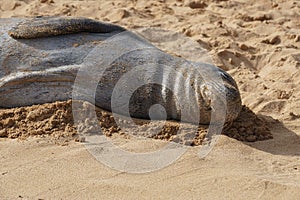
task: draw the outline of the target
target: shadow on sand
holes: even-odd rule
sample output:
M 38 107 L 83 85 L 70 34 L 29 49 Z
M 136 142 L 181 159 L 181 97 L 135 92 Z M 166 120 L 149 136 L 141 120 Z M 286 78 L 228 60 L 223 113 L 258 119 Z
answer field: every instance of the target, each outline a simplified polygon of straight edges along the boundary
M 252 142 L 245 142 L 245 144 L 262 151 L 276 155 L 277 155 L 300 156 L 300 137 L 296 133 L 292 131 L 288 128 L 281 122 L 272 118 L 273 117 L 263 115 L 259 115 L 260 118 L 264 119 L 264 121 L 268 122 L 268 126 L 273 136 L 273 139 L 266 140 L 262 141 Z
M 294 132 L 289 129 L 281 122 L 269 116 L 264 115 L 256 114 L 247 107 L 243 106 L 242 110 L 238 118 L 234 122 L 231 127 L 223 132 L 223 134 L 240 141 L 247 145 L 262 151 L 270 153 L 276 155 L 281 155 L 300 156 L 300 137 Z

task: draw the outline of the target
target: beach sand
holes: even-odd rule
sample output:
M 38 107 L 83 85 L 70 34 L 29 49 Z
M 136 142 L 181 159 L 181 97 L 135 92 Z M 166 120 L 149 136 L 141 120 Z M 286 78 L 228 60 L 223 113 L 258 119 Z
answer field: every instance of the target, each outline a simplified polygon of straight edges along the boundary
M 73 124 L 71 105 L 70 101 L 19 108 L 0 110 L 0 147 L 1 151 L 0 162 L 0 199 L 299 199 L 300 195 L 300 40 L 300 2 L 284 0 L 264 1 L 246 0 L 210 0 L 206 1 L 168 0 L 151 1 L 141 0 L 124 1 L 26 0 L 0 0 L 0 18 L 47 15 L 82 16 L 118 24 L 132 30 L 143 28 L 153 28 L 174 31 L 182 34 L 207 51 L 215 64 L 233 76 L 237 83 L 245 106 L 241 115 L 231 129 L 224 131 L 225 135 L 220 136 L 215 146 L 207 157 L 200 159 L 197 154 L 201 146 L 202 139 L 205 135 L 205 129 L 201 129 L 197 138 L 190 142 L 194 147 L 189 147 L 186 153 L 171 165 L 160 170 L 143 174 L 132 174 L 114 170 L 96 160 L 78 140 Z M 101 114 L 100 120 L 105 127 L 104 131 L 106 135 L 123 149 L 139 152 L 145 152 L 157 150 L 171 138 L 173 129 L 179 125 L 170 121 L 163 135 L 156 138 L 165 140 L 151 140 L 143 141 L 122 133 L 110 120 L 109 113 L 99 110 Z M 161 48 L 170 53 L 174 53 L 174 43 L 166 43 Z M 192 59 L 198 56 L 191 53 L 183 56 Z M 188 47 L 182 47 L 182 51 L 188 51 Z

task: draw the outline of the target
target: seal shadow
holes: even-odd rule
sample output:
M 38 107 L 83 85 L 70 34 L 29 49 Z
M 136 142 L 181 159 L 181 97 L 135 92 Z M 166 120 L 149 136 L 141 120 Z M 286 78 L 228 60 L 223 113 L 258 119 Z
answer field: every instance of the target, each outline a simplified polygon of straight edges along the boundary
M 252 110 L 245 106 L 243 106 L 241 111 L 237 119 L 233 122 L 232 126 L 228 129 L 223 131 L 223 134 L 235 139 L 236 139 L 253 148 L 276 155 L 291 155 L 293 156 L 300 155 L 300 138 L 297 134 L 286 127 L 284 123 L 269 116 L 260 114 L 255 114 Z
M 282 122 L 278 120 L 276 120 L 269 116 L 264 115 L 260 115 L 258 116 L 268 122 L 268 126 L 273 136 L 273 138 L 268 140 L 253 142 L 245 142 L 243 143 L 253 148 L 275 155 L 297 156 L 300 156 L 300 136 L 295 133 L 295 132 L 291 130 Z

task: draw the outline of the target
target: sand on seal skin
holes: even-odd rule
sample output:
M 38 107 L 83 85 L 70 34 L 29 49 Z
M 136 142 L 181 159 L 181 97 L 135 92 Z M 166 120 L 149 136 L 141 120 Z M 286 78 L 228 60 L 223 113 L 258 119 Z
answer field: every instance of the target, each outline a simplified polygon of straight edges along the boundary
M 159 171 L 140 175 L 129 174 L 113 170 L 97 161 L 89 154 L 81 143 L 73 142 L 77 139 L 70 107 L 71 101 L 62 102 L 19 108 L 0 110 L 0 199 L 135 199 L 139 198 L 152 199 L 299 199 L 300 193 L 300 62 L 300 1 L 276 0 L 272 1 L 216 0 L 199 1 L 187 0 L 172 0 L 150 1 L 140 0 L 118 1 L 30 0 L 25 1 L 15 0 L 0 0 L 0 18 L 46 15 L 82 16 L 119 24 L 129 29 L 148 27 L 160 28 L 179 32 L 193 40 L 208 51 L 216 65 L 228 71 L 235 79 L 240 89 L 244 107 L 240 116 L 230 129 L 224 131 L 213 151 L 204 159 L 199 159 L 197 153 L 206 130 L 199 128 L 198 135 L 189 144 L 196 147 L 189 148 L 187 153 L 172 165 Z M 176 122 L 170 122 L 156 138 L 164 140 L 150 140 L 146 142 L 122 133 L 114 124 L 108 112 L 99 109 L 99 119 L 104 128 L 104 132 L 114 143 L 127 150 L 138 152 L 149 152 L 160 148 L 172 137 L 172 133 L 176 128 Z M 175 44 L 166 44 L 163 48 L 167 51 Z

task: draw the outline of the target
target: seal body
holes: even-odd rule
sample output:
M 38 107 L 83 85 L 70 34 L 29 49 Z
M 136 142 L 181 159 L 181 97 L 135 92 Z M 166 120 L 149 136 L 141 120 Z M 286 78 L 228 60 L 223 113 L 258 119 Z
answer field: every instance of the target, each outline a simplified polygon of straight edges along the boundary
M 241 99 L 236 83 L 226 72 L 212 65 L 201 63 L 195 64 L 180 58 L 174 57 L 160 50 L 151 44 L 132 33 L 124 36 L 125 28 L 84 18 L 73 18 L 47 17 L 45 18 L 38 18 L 20 19 L 16 18 L 6 19 L 0 19 L 0 107 L 9 108 L 71 99 L 75 80 L 78 72 L 81 68 L 91 66 L 92 73 L 87 73 L 83 80 L 98 79 L 98 83 L 93 97 L 84 84 L 80 85 L 82 93 L 81 99 L 89 101 L 93 98 L 96 106 L 112 111 L 112 97 L 120 80 L 123 86 L 128 86 L 133 78 L 121 79 L 125 75 L 131 72 L 137 66 L 143 66 L 138 74 L 149 82 L 133 91 L 128 104 L 130 116 L 138 118 L 149 118 L 149 110 L 153 104 L 161 104 L 165 109 L 167 119 L 181 120 L 183 110 L 190 112 L 191 117 L 185 121 L 193 121 L 195 108 L 200 114 L 199 124 L 209 124 L 212 110 L 226 106 L 226 122 L 231 123 L 238 115 L 241 108 Z M 98 58 L 110 59 L 114 55 L 119 55 L 106 66 L 97 63 Z M 120 54 L 120 49 L 135 44 L 142 47 Z M 102 44 L 112 37 L 119 39 L 117 45 Z M 122 106 L 117 106 L 116 113 L 128 115 Z M 101 77 L 97 77 L 97 69 L 101 69 L 106 67 Z M 159 113 L 155 118 L 160 119 Z M 104 50 L 110 54 L 103 54 Z M 135 78 L 137 73 L 133 73 Z

